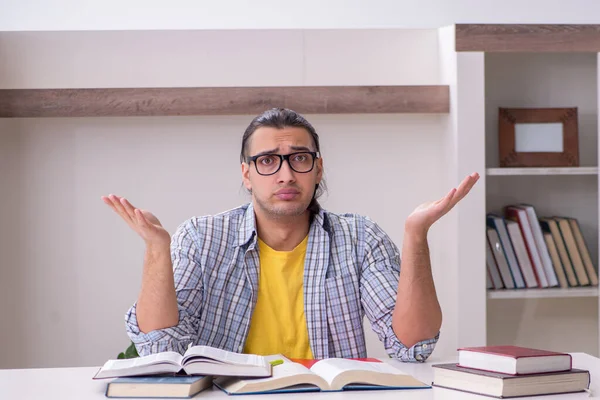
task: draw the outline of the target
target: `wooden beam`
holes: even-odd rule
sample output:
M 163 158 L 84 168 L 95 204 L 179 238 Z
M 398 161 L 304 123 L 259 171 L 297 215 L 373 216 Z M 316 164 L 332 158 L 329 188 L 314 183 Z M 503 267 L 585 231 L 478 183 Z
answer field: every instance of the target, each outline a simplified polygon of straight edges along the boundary
M 596 53 L 600 52 L 600 25 L 594 24 L 474 24 L 457 24 L 455 27 L 456 51 L 499 52 L 589 52 Z
M 349 86 L 283 87 L 145 88 L 30 89 L 0 89 L 0 117 L 91 117 L 213 115 L 259 114 L 272 107 L 283 107 L 307 114 L 372 113 L 449 113 L 449 86 L 433 85 L 429 86 Z

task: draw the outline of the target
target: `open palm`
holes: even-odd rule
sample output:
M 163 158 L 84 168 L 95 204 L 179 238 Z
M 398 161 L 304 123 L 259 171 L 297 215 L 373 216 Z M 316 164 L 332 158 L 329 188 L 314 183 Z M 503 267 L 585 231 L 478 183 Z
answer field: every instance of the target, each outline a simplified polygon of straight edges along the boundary
M 102 200 L 108 205 L 137 233 L 138 233 L 147 244 L 166 244 L 170 243 L 170 235 L 157 218 L 150 212 L 133 207 L 127 199 L 112 194 L 108 196 L 102 196 Z
M 457 188 L 453 188 L 447 195 L 437 201 L 427 202 L 420 205 L 411 213 L 407 219 L 406 224 L 407 228 L 419 232 L 427 232 L 431 225 L 447 213 L 463 198 L 467 195 L 479 178 L 478 173 L 473 173 L 465 178 Z

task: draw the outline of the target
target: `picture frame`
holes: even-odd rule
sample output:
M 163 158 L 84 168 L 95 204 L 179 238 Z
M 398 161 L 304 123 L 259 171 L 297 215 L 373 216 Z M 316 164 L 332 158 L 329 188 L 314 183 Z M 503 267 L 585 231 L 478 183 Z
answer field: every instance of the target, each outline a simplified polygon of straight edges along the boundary
M 578 114 L 578 107 L 554 108 L 507 108 L 499 107 L 498 129 L 499 151 L 499 167 L 579 167 Z

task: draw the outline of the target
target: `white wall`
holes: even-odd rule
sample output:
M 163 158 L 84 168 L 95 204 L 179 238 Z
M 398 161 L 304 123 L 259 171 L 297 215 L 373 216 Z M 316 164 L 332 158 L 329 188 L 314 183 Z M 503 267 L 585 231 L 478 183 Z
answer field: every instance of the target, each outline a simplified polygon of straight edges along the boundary
M 467 0 L 424 0 L 416 2 L 407 0 L 300 0 L 284 2 L 273 0 L 231 0 L 209 1 L 179 0 L 164 1 L 154 0 L 132 0 L 125 2 L 114 0 L 99 1 L 91 0 L 0 0 L 0 30 L 99 30 L 204 29 L 278 29 L 433 28 L 459 23 L 600 23 L 600 3 L 595 0 L 573 0 L 569 4 L 556 0 L 506 0 L 501 3 L 491 1 Z
M 452 312 L 445 312 L 453 321 L 445 326 L 456 329 L 450 334 L 455 336 L 451 342 L 455 346 L 450 354 L 455 355 L 455 349 L 460 347 L 485 345 L 486 337 L 486 325 L 480 321 L 486 321 L 486 308 L 484 302 L 472 300 L 485 298 L 485 272 L 480 260 L 484 259 L 484 238 L 480 233 L 484 227 L 485 203 L 485 153 L 481 151 L 484 147 L 484 138 L 481 134 L 485 126 L 484 99 L 484 58 L 481 52 L 456 53 L 455 48 L 455 26 L 450 26 L 439 29 L 440 75 L 444 84 L 448 84 L 450 89 L 450 113 L 443 146 L 444 150 L 444 169 L 447 185 L 454 187 L 467 176 L 475 172 L 479 173 L 480 178 L 467 197 L 462 200 L 441 222 L 444 233 L 444 267 L 440 281 L 445 284 L 439 294 L 443 299 L 443 308 Z
M 2 324 L 0 368 L 99 365 L 128 346 L 123 317 L 139 291 L 143 246 L 141 241 L 99 198 L 112 192 L 129 197 L 134 205 L 153 211 L 172 233 L 179 223 L 193 215 L 212 214 L 235 206 L 248 199 L 241 189 L 238 158 L 241 135 L 252 116 L 225 117 L 78 118 L 24 119 L 1 120 L 0 186 L 11 195 L 1 197 L 0 292 Z M 352 84 L 438 83 L 436 32 L 360 31 L 342 35 L 338 32 L 239 32 L 196 32 L 185 38 L 181 32 L 163 33 L 162 40 L 146 46 L 157 33 L 132 32 L 118 35 L 119 46 L 112 47 L 113 33 L 5 33 L 0 35 L 0 53 L 5 61 L 0 67 L 0 87 L 150 86 L 154 83 L 190 85 L 216 84 L 245 85 L 309 84 L 334 82 Z M 401 246 L 404 219 L 418 204 L 444 196 L 448 189 L 443 179 L 442 144 L 448 117 L 435 115 L 306 115 L 320 132 L 329 191 L 323 201 L 324 207 L 339 212 L 353 211 L 372 216 Z M 444 244 L 435 226 L 430 235 L 435 277 L 444 266 L 440 251 Z M 367 325 L 369 355 L 383 356 L 383 349 Z M 446 341 L 443 334 L 435 355 L 454 351 L 455 343 Z M 280 57 L 282 37 L 289 39 L 288 57 Z M 346 49 L 338 55 L 327 52 L 329 46 Z M 454 317 L 445 314 L 445 326 L 452 327 Z M 227 51 L 211 50 L 217 40 Z M 261 57 L 241 57 L 252 52 L 260 50 Z M 437 281 L 440 290 L 455 290 Z M 304 60 L 298 67 L 293 54 Z M 227 66 L 244 60 L 243 67 Z M 164 51 L 169 57 L 151 57 Z M 263 36 L 256 43 L 247 37 Z
M 126 119 L 115 118 L 31 120 L 18 121 L 1 143 L 18 142 L 18 176 L 25 186 L 18 190 L 10 189 L 20 199 L 1 231 L 14 237 L 11 248 L 2 256 L 3 286 L 12 291 L 14 301 L 7 301 L 13 311 L 3 310 L 3 331 L 8 337 L 1 347 L 16 354 L 1 360 L 2 367 L 97 365 L 126 347 L 127 341 L 123 321 L 124 312 L 135 299 L 139 288 L 143 247 L 140 239 L 100 200 L 100 196 L 113 192 L 127 197 L 137 206 L 152 210 L 172 233 L 177 224 L 193 215 L 211 214 L 236 206 L 247 199 L 241 189 L 237 156 L 241 133 L 249 121 L 248 117 L 178 118 Z M 402 242 L 403 220 L 418 203 L 441 196 L 437 175 L 441 167 L 438 162 L 441 135 L 438 119 L 419 116 L 386 116 L 378 118 L 365 116 L 329 117 L 308 115 L 321 134 L 329 193 L 322 204 L 329 209 L 341 212 L 352 211 L 369 215 L 380 223 L 398 245 Z M 372 354 L 384 354 L 374 335 L 370 335 Z M 413 175 L 416 168 L 428 184 L 418 184 Z M 354 157 L 362 162 L 350 162 Z
M 435 30 L 363 30 L 339 32 L 334 30 L 214 31 L 160 31 L 100 32 L 3 32 L 0 36 L 0 88 L 118 87 L 245 86 L 341 85 L 406 85 L 435 84 L 439 82 L 437 62 L 437 36 Z

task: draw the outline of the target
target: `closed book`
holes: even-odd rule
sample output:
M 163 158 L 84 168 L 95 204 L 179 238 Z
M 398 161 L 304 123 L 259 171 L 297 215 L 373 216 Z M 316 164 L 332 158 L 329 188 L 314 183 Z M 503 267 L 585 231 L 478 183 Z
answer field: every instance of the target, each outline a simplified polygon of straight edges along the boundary
M 507 206 L 505 209 L 506 218 L 513 220 L 519 223 L 526 246 L 529 257 L 534 269 L 535 276 L 539 287 L 544 288 L 549 286 L 548 280 L 545 273 L 544 268 L 534 237 L 530 222 L 526 211 L 518 207 L 512 206 Z
M 496 230 L 502 248 L 509 268 L 512 279 L 516 288 L 523 288 L 526 286 L 516 257 L 514 251 L 510 236 L 507 230 L 504 218 L 491 213 L 487 215 L 487 223 L 488 227 Z
M 188 398 L 192 397 L 203 390 L 212 386 L 212 376 L 182 376 L 174 375 L 172 376 L 151 376 L 129 377 L 117 378 L 108 383 L 105 395 L 110 398 L 140 398 L 144 397 L 151 398 Z
M 547 280 L 550 287 L 554 287 L 559 285 L 546 244 L 544 240 L 538 217 L 533 206 L 525 204 L 522 204 L 517 207 L 519 207 L 526 211 L 527 216 L 530 223 L 531 230 L 539 253 Z
M 575 287 L 579 285 L 577 278 L 562 235 L 560 229 L 556 220 L 548 217 L 541 217 L 539 220 L 543 231 L 551 233 L 563 267 L 570 287 Z
M 590 285 L 590 281 L 585 269 L 585 266 L 580 254 L 575 237 L 568 219 L 563 217 L 554 217 L 554 219 L 557 223 L 558 227 L 563 239 L 578 281 L 580 286 L 586 286 Z
M 599 282 L 597 273 L 593 264 L 588 247 L 583 237 L 583 234 L 576 218 L 567 218 L 571 227 L 571 229 L 584 265 L 586 269 L 587 274 L 592 286 L 598 286 Z
M 506 228 L 512 241 L 513 247 L 527 287 L 529 288 L 538 287 L 538 285 L 533 268 L 522 234 L 521 229 L 518 222 L 511 220 L 506 220 Z
M 463 367 L 515 375 L 550 372 L 566 371 L 572 368 L 572 358 L 570 354 L 544 350 L 515 346 L 481 346 L 477 347 L 464 347 L 458 349 L 459 358 L 458 365 Z
M 490 280 L 492 281 L 492 285 L 494 289 L 504 289 L 504 284 L 500 275 L 499 269 L 495 259 L 494 252 L 492 248 L 489 240 L 486 240 L 486 263 Z M 493 232 L 493 228 L 487 228 L 489 229 Z
M 568 288 L 569 284 L 560 258 L 556 244 L 553 237 L 551 233 L 547 232 L 543 232 L 544 239 L 546 243 L 552 262 L 558 280 L 561 288 Z
M 503 282 L 505 288 L 510 289 L 515 289 L 515 284 L 510 271 L 510 268 L 497 232 L 494 228 L 486 228 L 487 238 L 490 246 L 492 250 L 494 258 Z
M 459 367 L 453 363 L 432 365 L 433 375 L 432 386 L 499 398 L 509 398 L 527 396 L 572 393 L 588 391 L 590 383 L 590 374 L 588 370 L 572 369 L 568 371 L 526 375 L 512 375 Z

